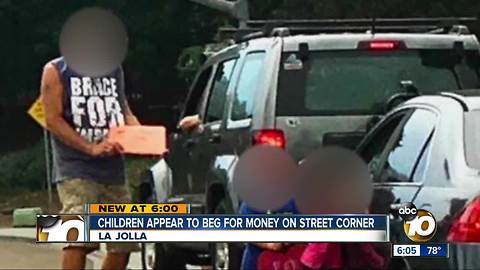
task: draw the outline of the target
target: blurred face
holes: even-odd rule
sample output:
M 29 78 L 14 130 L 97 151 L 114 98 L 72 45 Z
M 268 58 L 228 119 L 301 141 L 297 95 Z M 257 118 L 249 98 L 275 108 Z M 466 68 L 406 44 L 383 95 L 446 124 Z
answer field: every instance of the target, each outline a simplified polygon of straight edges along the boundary
M 233 179 L 233 188 L 240 198 L 243 201 L 250 207 L 259 211 L 277 210 L 286 205 L 293 195 L 292 191 L 297 167 L 294 160 L 284 150 L 270 146 L 255 146 L 244 153 L 240 158 L 235 168 Z
M 373 192 L 373 187 L 366 164 L 354 153 L 346 149 L 335 147 L 326 147 L 318 150 L 308 157 L 300 166 L 298 183 L 295 195 L 295 200 L 300 211 L 307 214 L 334 214 L 365 213 L 370 203 Z
M 373 186 L 367 166 L 359 156 L 349 150 L 338 147 L 327 147 L 319 149 L 306 158 L 303 163 L 298 166 L 286 152 L 278 148 L 267 146 L 256 146 L 246 151 L 240 158 L 235 168 L 233 183 L 234 190 L 244 202 L 252 208 L 260 211 L 275 210 L 284 206 L 292 199 L 294 199 L 299 211 L 305 214 L 356 214 L 365 213 L 371 202 L 373 191 Z
M 110 73 L 120 66 L 126 55 L 128 38 L 127 37 L 125 28 L 120 20 L 112 13 L 106 10 L 98 8 L 87 8 L 79 11 L 72 15 L 63 26 L 60 38 L 60 50 L 69 66 L 81 75 L 96 77 L 103 76 Z

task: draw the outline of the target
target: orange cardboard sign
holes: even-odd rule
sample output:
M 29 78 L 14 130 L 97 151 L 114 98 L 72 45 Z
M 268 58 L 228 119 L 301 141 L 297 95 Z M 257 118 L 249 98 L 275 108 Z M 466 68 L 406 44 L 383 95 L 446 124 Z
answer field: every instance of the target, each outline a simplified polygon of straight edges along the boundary
M 111 142 L 119 143 L 123 148 L 124 153 L 144 155 L 162 155 L 167 152 L 166 143 L 166 129 L 161 126 L 122 126 L 110 129 L 108 136 L 108 141 Z

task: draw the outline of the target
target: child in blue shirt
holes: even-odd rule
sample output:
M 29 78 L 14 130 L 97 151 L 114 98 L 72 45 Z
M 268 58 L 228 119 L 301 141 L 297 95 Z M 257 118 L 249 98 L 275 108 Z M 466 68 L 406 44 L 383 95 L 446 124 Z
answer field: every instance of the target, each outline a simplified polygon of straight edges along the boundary
M 282 243 L 250 243 L 246 245 L 242 258 L 241 269 L 250 270 L 257 269 L 257 261 L 258 257 L 263 250 L 270 250 L 277 251 L 281 250 L 284 244 Z M 290 200 L 286 205 L 279 209 L 271 212 L 273 214 L 280 214 L 284 213 L 287 214 L 296 214 L 298 213 L 297 209 L 293 200 Z M 267 214 L 264 212 L 260 212 L 253 209 L 249 207 L 244 203 L 242 203 L 239 210 L 240 214 Z

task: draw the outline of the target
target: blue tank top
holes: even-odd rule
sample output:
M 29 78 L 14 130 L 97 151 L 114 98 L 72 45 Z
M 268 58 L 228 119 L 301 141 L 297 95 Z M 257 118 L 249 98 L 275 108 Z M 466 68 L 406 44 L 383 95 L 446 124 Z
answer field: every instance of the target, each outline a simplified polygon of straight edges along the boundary
M 51 61 L 57 69 L 62 81 L 64 90 L 63 111 L 63 117 L 75 131 L 88 141 L 94 143 L 102 141 L 112 127 L 125 125 L 126 98 L 125 96 L 123 71 L 120 67 L 108 75 L 96 78 L 81 76 L 70 68 L 62 57 Z M 103 157 L 95 158 L 63 144 L 58 138 L 52 136 L 54 180 L 58 182 L 70 179 L 78 178 L 95 181 L 104 184 L 121 184 L 125 183 L 124 160 L 123 156 Z

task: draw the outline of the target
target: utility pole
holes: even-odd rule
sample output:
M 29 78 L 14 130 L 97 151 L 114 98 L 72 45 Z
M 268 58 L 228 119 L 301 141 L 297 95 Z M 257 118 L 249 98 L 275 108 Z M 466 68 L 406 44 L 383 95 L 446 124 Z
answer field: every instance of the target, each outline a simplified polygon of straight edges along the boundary
M 53 205 L 52 188 L 52 173 L 51 152 L 50 136 L 49 132 L 45 129 L 44 130 L 44 140 L 46 168 L 46 179 L 47 183 L 48 199 L 48 204 L 49 208 Z
M 193 2 L 198 3 L 217 10 L 227 13 L 231 16 L 239 21 L 239 28 L 247 28 L 247 21 L 250 19 L 248 0 L 238 0 L 234 1 L 218 0 L 190 0 Z

